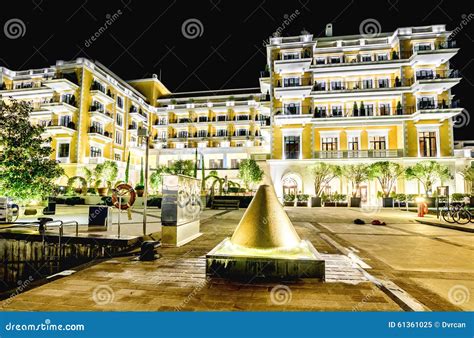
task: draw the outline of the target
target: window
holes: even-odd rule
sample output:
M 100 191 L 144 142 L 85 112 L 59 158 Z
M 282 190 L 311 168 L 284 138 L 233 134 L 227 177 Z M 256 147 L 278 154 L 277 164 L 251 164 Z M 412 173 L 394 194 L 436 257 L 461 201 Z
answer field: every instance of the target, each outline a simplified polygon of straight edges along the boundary
M 348 137 L 348 150 L 351 151 L 358 151 L 359 149 L 359 137 L 355 136 L 351 136 L 353 137 Z
M 123 108 L 123 98 L 119 96 L 117 96 L 117 105 L 119 108 Z
M 102 157 L 102 149 L 99 148 L 94 146 L 91 146 L 90 149 L 90 157 L 94 158 L 98 157 Z
M 434 97 L 420 97 L 418 101 L 418 109 L 434 109 L 435 107 L 435 102 Z
M 372 79 L 365 79 L 363 80 L 362 81 L 363 89 L 372 89 L 373 87 L 373 83 Z
M 69 153 L 70 147 L 69 143 L 60 143 L 59 145 L 58 154 L 58 158 L 69 158 Z
M 198 118 L 198 122 L 206 122 L 208 121 L 208 117 L 206 116 L 199 116 Z
M 238 129 L 236 132 L 236 136 L 248 136 L 248 130 L 246 129 Z
M 220 137 L 227 136 L 227 130 L 225 129 L 218 129 L 216 133 L 216 135 Z
M 390 109 L 391 111 L 390 104 L 388 103 L 381 103 L 379 107 L 380 111 L 380 115 L 384 116 L 385 115 L 390 115 Z
M 418 44 L 415 44 L 414 49 L 415 53 L 417 51 L 431 50 L 431 43 L 417 43 Z
M 288 52 L 283 54 L 283 58 L 284 60 L 299 59 L 300 57 L 300 53 L 298 52 Z
M 372 61 L 372 58 L 370 54 L 365 54 L 367 55 L 362 55 L 361 57 L 361 61 L 364 62 L 368 62 Z
M 331 81 L 331 90 L 342 90 L 343 88 L 342 81 Z
M 178 137 L 181 138 L 187 138 L 188 136 L 188 131 L 179 131 L 178 133 Z
M 318 81 L 315 83 L 314 90 L 317 91 L 325 91 L 326 89 L 326 82 L 324 81 Z
M 207 137 L 207 130 L 198 130 L 198 134 L 197 132 L 198 137 Z
M 323 137 L 321 140 L 321 150 L 324 151 L 337 151 L 338 149 L 338 138 L 336 137 Z
M 114 160 L 117 161 L 121 161 L 121 154 L 117 153 L 115 153 L 114 156 Z
M 231 159 L 231 168 L 236 169 L 238 169 L 240 164 L 240 161 L 242 160 L 238 159 Z
M 217 117 L 217 121 L 227 121 L 227 116 L 225 115 L 218 115 Z
M 122 132 L 118 131 L 116 131 L 115 134 L 115 143 L 118 144 L 122 144 Z
M 343 116 L 342 107 L 343 106 L 333 106 L 331 107 L 332 115 L 332 116 L 337 117 L 341 117 Z
M 223 167 L 223 159 L 213 159 L 209 160 L 209 169 L 222 169 Z
M 123 115 L 118 113 L 116 115 L 116 121 L 117 125 L 121 127 L 122 125 L 123 127 Z
M 316 57 L 316 65 L 318 65 L 325 64 L 326 62 L 326 58 L 322 57 L 318 57 L 317 59 Z
M 333 56 L 331 57 L 330 58 L 330 63 L 333 64 L 341 63 L 341 57 L 339 56 Z
M 327 117 L 327 111 L 325 106 L 317 106 L 315 109 L 315 117 Z
M 97 101 L 93 101 L 91 107 L 90 111 L 95 111 L 104 112 L 104 105 L 101 103 Z
M 292 87 L 299 86 L 300 84 L 301 79 L 298 77 L 292 77 L 290 78 L 285 78 L 284 81 L 284 87 Z
M 71 116 L 67 115 L 62 115 L 64 116 L 61 116 L 59 120 L 59 124 L 62 126 L 68 127 L 71 121 Z
M 285 159 L 299 159 L 300 155 L 300 137 L 298 136 L 285 136 L 284 139 L 284 147 Z
M 300 113 L 300 103 L 285 103 L 284 106 L 284 114 L 287 115 L 299 115 Z
M 381 88 L 388 88 L 389 86 L 389 79 L 379 79 L 378 82 L 378 87 Z
M 437 156 L 437 147 L 436 132 L 432 131 L 427 131 L 425 132 L 420 132 L 419 135 L 419 144 L 420 156 L 423 157 L 433 157 Z
M 374 105 L 372 104 L 366 104 L 365 107 L 365 114 L 368 116 L 373 116 L 374 114 Z
M 385 54 L 377 54 L 377 61 L 384 61 L 388 60 L 388 55 L 384 53 Z
M 92 123 L 90 132 L 93 133 L 103 134 L 103 127 L 101 123 L 96 121 L 93 121 Z
M 417 70 L 416 73 L 416 79 L 419 80 L 429 79 L 433 79 L 435 78 L 433 70 Z
M 386 140 L 385 136 L 370 136 L 369 139 L 369 145 L 370 149 L 375 150 L 385 150 L 386 148 Z

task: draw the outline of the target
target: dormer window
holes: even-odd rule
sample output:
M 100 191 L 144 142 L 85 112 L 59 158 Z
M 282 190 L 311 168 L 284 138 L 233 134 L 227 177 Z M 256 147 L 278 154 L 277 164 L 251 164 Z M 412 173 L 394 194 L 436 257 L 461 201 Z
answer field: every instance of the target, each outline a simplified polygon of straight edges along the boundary
M 301 56 L 299 52 L 287 52 L 283 53 L 283 60 L 289 60 L 296 59 L 300 59 Z

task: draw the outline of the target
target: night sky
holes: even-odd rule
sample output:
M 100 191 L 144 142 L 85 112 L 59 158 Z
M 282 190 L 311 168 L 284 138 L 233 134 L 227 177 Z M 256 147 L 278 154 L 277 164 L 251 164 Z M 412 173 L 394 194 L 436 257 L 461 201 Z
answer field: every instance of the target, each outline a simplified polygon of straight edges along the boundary
M 23 1 L 3 1 L 0 13 L 0 39 L 1 43 L 0 64 L 14 70 L 19 69 L 39 68 L 55 63 L 57 59 L 67 60 L 84 57 L 100 61 L 123 79 L 133 79 L 147 77 L 154 73 L 161 74 L 161 79 L 171 91 L 188 91 L 259 86 L 259 71 L 263 70 L 266 62 L 264 42 L 278 27 L 282 26 L 285 18 L 294 18 L 283 30 L 282 36 L 297 35 L 304 29 L 318 36 L 323 36 L 326 23 L 333 22 L 335 35 L 359 34 L 360 23 L 368 18 L 377 20 L 383 32 L 392 31 L 398 27 L 437 24 L 446 24 L 449 30 L 461 25 L 464 16 L 468 22 L 455 38 L 461 50 L 451 62 L 453 68 L 460 70 L 463 79 L 453 92 L 466 110 L 463 122 L 464 127 L 455 129 L 456 139 L 474 139 L 472 125 L 467 120 L 468 112 L 474 111 L 474 19 L 468 21 L 469 13 L 474 13 L 474 6 L 467 1 L 417 1 L 413 0 L 347 1 L 272 1 L 268 0 L 238 1 L 210 0 L 176 1 L 143 1 L 133 0 L 111 1 L 49 1 L 45 0 Z M 10 24 L 16 23 L 21 31 L 5 31 L 6 22 L 13 19 Z M 106 24 L 107 18 L 110 24 L 95 41 L 87 41 Z M 183 31 L 184 25 L 190 29 Z M 330 6 L 323 7 L 324 2 Z

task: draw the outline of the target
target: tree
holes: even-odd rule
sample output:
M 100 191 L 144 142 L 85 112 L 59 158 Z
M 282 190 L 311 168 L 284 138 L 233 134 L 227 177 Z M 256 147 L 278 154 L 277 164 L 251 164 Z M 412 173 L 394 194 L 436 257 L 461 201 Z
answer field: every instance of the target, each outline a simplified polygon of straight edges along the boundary
M 198 152 L 196 147 L 195 152 L 194 168 L 193 171 L 193 177 L 197 178 L 198 162 Z
M 162 186 L 163 180 L 163 175 L 169 173 L 169 168 L 166 166 L 158 166 L 153 172 L 150 176 L 150 185 L 152 189 L 156 192 L 159 192 Z
M 358 115 L 362 116 L 365 116 L 365 107 L 363 102 L 361 102 L 360 108 L 359 112 L 361 113 Z
M 130 163 L 130 151 L 129 151 L 126 165 L 125 172 L 125 183 L 129 184 L 129 179 Z
M 368 180 L 369 176 L 369 166 L 365 164 L 357 164 L 355 165 L 346 165 L 342 167 L 342 175 L 348 179 L 351 183 L 352 187 L 352 197 L 356 197 L 360 196 L 360 184 Z
M 96 165 L 94 171 L 94 175 L 97 179 L 96 184 L 97 187 L 106 187 L 110 188 L 112 186 L 112 182 L 116 180 L 118 172 L 118 167 L 116 162 L 112 161 L 104 161 L 106 162 Z
M 239 172 L 238 176 L 243 182 L 246 189 L 248 190 L 252 184 L 258 183 L 263 179 L 264 173 L 262 169 L 258 166 L 257 162 L 253 159 L 245 159 L 240 162 L 239 167 Z
M 140 169 L 140 175 L 139 186 L 143 186 L 144 187 L 145 182 L 144 175 L 143 158 L 141 158 Z
M 314 185 L 315 191 L 315 195 L 320 197 L 325 187 L 336 177 L 340 176 L 341 172 L 341 168 L 336 165 L 327 164 L 323 162 L 314 165 L 309 168 L 309 171 L 313 178 Z
M 353 116 L 358 116 L 359 114 L 359 112 L 357 102 L 354 102 L 353 107 Z
M 193 176 L 194 170 L 194 161 L 190 160 L 176 160 L 178 161 L 174 161 L 170 167 L 170 173 L 176 175 L 180 175 Z
M 32 125 L 29 121 L 29 116 L 32 110 L 31 105 L 25 102 L 19 102 L 13 99 L 10 104 L 0 100 L 0 195 L 11 197 L 20 203 L 26 203 L 34 199 L 41 199 L 52 193 L 54 189 L 54 181 L 63 175 L 64 171 L 55 160 L 50 159 L 52 148 L 44 145 L 52 140 L 43 137 L 44 127 L 37 125 Z
M 468 187 L 468 191 L 472 192 L 473 188 L 474 180 L 474 168 L 470 166 L 466 166 L 460 173 Z
M 379 182 L 382 189 L 382 193 L 383 197 L 387 198 L 389 197 L 398 178 L 404 174 L 404 169 L 400 164 L 392 162 L 386 161 L 382 161 L 380 162 L 376 162 L 369 166 L 369 178 L 373 179 L 376 178 Z
M 418 180 L 422 185 L 424 187 L 425 193 L 428 197 L 431 193 L 434 184 L 439 181 L 442 183 L 444 180 L 452 178 L 451 172 L 448 167 L 437 162 L 432 160 L 430 161 L 425 161 L 419 162 L 415 165 L 407 168 L 406 167 L 405 174 L 408 179 L 414 180 Z

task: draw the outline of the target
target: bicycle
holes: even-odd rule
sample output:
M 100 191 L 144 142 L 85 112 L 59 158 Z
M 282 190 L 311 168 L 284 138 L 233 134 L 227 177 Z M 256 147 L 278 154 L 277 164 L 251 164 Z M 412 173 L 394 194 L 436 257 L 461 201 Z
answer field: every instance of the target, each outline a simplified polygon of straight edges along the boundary
M 467 205 L 463 203 L 453 203 L 441 211 L 441 215 L 444 221 L 451 224 L 455 223 L 463 225 L 474 221 L 474 216 L 469 210 Z

